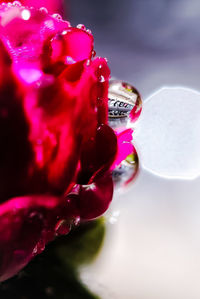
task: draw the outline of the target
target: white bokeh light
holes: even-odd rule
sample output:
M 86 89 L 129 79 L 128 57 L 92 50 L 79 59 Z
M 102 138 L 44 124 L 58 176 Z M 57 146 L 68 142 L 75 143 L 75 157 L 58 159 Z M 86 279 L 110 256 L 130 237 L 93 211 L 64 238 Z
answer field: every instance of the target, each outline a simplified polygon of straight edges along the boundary
M 187 179 L 193 179 L 200 176 L 200 157 L 199 153 L 200 145 L 200 93 L 190 89 L 182 88 L 164 88 L 155 93 L 148 99 L 145 102 L 142 114 L 134 135 L 134 140 L 137 146 L 140 160 L 143 167 L 154 174 L 168 178 Z

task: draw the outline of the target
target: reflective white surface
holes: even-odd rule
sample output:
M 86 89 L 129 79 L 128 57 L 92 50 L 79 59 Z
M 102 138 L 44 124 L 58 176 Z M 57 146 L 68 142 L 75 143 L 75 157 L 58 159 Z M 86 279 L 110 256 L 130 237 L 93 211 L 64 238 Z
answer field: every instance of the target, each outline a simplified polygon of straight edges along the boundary
M 82 269 L 80 274 L 82 279 L 90 288 L 104 299 L 110 298 L 119 299 L 199 299 L 200 295 L 200 176 L 200 160 L 199 156 L 200 148 L 200 96 L 196 91 L 180 88 L 162 89 L 145 101 L 143 113 L 135 131 L 135 142 L 140 160 L 140 169 L 137 177 L 132 186 L 124 192 L 116 194 L 107 217 L 107 232 L 105 242 L 102 251 L 94 263 Z

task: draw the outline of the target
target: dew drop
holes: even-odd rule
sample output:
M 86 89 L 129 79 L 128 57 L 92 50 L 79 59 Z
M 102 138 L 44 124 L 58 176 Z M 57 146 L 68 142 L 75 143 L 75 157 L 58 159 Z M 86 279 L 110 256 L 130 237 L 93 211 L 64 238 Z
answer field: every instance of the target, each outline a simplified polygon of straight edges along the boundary
M 142 108 L 142 102 L 141 97 L 138 91 L 131 85 L 122 81 L 118 80 L 111 80 L 109 84 L 108 102 L 109 112 L 108 110 L 110 125 L 115 128 L 121 124 L 126 125 L 128 121 L 135 122 L 138 118 L 140 115 Z
M 127 157 L 124 161 L 122 161 L 120 165 L 115 168 L 112 173 L 113 179 L 114 184 L 116 188 L 122 188 L 127 186 L 132 182 L 135 177 L 137 173 L 139 164 L 138 160 L 138 156 L 135 150 L 128 156 Z
M 92 34 L 92 31 L 89 29 L 88 29 L 85 31 L 89 34 Z
M 78 226 L 80 223 L 80 216 L 78 216 L 73 219 L 73 223 L 71 223 L 75 226 Z
M 39 212 L 37 211 L 33 211 L 29 214 L 28 218 L 29 216 L 29 220 L 37 219 L 42 220 L 43 219 L 43 215 Z
M 58 20 L 62 20 L 62 16 L 59 14 L 56 13 L 52 15 L 52 17 Z
M 48 10 L 44 7 L 42 7 L 38 10 L 41 12 L 45 14 L 48 14 Z
M 99 78 L 99 82 L 103 83 L 104 82 L 106 81 L 104 76 L 102 74 Z
M 69 31 L 66 30 L 62 31 L 61 35 L 63 35 L 63 36 L 67 34 L 68 32 Z
M 56 236 L 64 235 L 68 234 L 71 228 L 71 225 L 64 219 L 60 220 L 59 220 L 56 225 L 55 228 L 55 232 Z
M 37 255 L 37 245 L 36 245 L 33 250 L 32 254 L 33 256 Z
M 89 59 L 87 59 L 86 64 L 86 66 L 90 66 L 91 62 L 91 60 Z
M 44 251 L 45 247 L 45 242 L 42 240 L 40 240 L 37 245 L 37 250 L 38 254 Z
M 94 58 L 96 55 L 96 51 L 94 49 L 92 52 L 92 57 Z
M 41 238 L 41 241 L 40 239 L 34 248 L 32 253 L 34 256 L 43 252 L 45 248 L 45 243 Z
M 86 30 L 86 29 L 85 25 L 81 24 L 77 24 L 79 25 L 75 26 L 79 29 Z
M 13 4 L 13 6 L 17 7 L 21 7 L 21 2 L 17 1 L 15 1 L 11 4 Z

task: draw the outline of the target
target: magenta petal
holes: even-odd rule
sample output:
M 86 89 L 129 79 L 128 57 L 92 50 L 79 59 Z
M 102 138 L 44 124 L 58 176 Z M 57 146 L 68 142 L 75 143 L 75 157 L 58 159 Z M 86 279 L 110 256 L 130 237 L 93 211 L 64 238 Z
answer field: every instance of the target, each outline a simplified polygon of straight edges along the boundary
M 111 168 L 113 169 L 119 165 L 122 161 L 126 159 L 126 157 L 134 151 L 134 147 L 132 143 L 132 138 L 133 130 L 131 129 L 126 129 L 118 131 L 115 132 L 117 136 L 118 150 L 116 158 Z
M 105 174 L 99 173 L 88 185 L 84 185 L 80 186 L 79 199 L 80 216 L 82 219 L 89 220 L 93 219 L 99 216 L 105 212 L 108 208 L 111 202 L 113 193 L 113 184 L 112 177 L 110 173 L 110 172 L 103 173 Z
M 69 27 L 65 30 L 59 33 L 52 38 L 46 40 L 43 46 L 42 56 L 41 57 L 43 70 L 48 73 L 60 74 L 63 70 L 67 67 L 86 60 L 91 58 L 93 50 L 93 36 L 86 31 L 82 29 Z
M 89 180 L 91 176 L 99 170 L 103 168 L 108 169 L 113 162 L 117 151 L 117 141 L 116 136 L 113 130 L 109 126 L 104 124 L 98 127 L 96 131 L 96 135 L 89 140 L 83 144 L 83 149 L 81 155 L 81 165 L 82 177 Z M 106 145 L 106 150 L 105 148 Z
M 63 21 L 55 17 L 49 15 L 42 10 L 38 10 L 31 8 L 16 6 L 18 7 L 9 7 L 5 6 L 0 9 L 0 34 L 4 37 L 4 41 L 7 45 L 10 50 L 10 52 L 15 63 L 22 63 L 26 62 L 39 64 L 39 58 L 42 53 L 43 45 L 44 41 L 55 36 L 59 32 L 61 32 L 69 27 L 69 23 Z
M 63 32 L 62 35 L 57 36 L 53 41 L 52 39 L 52 59 L 56 61 L 61 59 L 65 60 L 64 62 L 69 65 L 86 59 L 90 59 L 92 54 L 93 46 L 93 36 L 84 30 L 76 28 L 69 28 Z
M 0 149 L 0 202 L 7 200 L 7 198 L 15 196 L 23 192 L 27 185 L 27 180 L 30 162 L 32 161 L 32 152 L 28 137 L 28 123 L 24 114 L 24 110 L 21 104 L 23 99 L 23 93 L 20 85 L 18 85 L 12 72 L 10 57 L 5 48 L 2 42 L 0 42 L 0 140 L 1 144 Z
M 30 196 L 14 198 L 0 205 L 0 217 L 1 221 L 0 230 L 0 281 L 5 280 L 19 272 L 34 256 L 40 253 L 44 250 L 46 244 L 53 239 L 55 235 L 68 233 L 70 229 L 69 219 L 76 219 L 78 215 L 76 209 L 72 200 L 65 201 L 62 199 L 57 197 L 41 195 L 36 196 Z M 62 225 L 66 220 L 69 225 L 68 231 L 63 229 Z
M 0 282 L 14 275 L 28 263 L 33 257 L 44 249 L 46 244 L 58 235 L 69 233 L 72 224 L 77 224 L 80 219 L 87 220 L 94 219 L 106 211 L 112 199 L 113 191 L 113 184 L 110 170 L 117 153 L 117 145 L 120 146 L 116 164 L 125 158 L 131 151 L 131 146 L 132 131 L 118 132 L 118 142 L 114 131 L 107 125 L 108 113 L 108 88 L 110 73 L 106 59 L 98 58 L 93 59 L 93 36 L 82 26 L 74 29 L 58 15 L 49 15 L 45 8 L 39 9 L 24 7 L 17 2 L 0 5 L 0 33 L 1 37 L 0 48 L 0 138 L 1 142 L 0 155 Z M 67 199 L 63 198 L 66 193 Z
M 34 196 L 30 197 L 24 197 L 11 199 L 7 202 L 0 205 L 0 217 L 1 221 L 0 232 L 0 281 L 7 279 L 15 274 L 27 264 L 34 255 L 34 249 L 44 233 L 45 229 L 50 229 L 56 220 L 55 209 L 58 203 L 58 198 L 46 196 Z

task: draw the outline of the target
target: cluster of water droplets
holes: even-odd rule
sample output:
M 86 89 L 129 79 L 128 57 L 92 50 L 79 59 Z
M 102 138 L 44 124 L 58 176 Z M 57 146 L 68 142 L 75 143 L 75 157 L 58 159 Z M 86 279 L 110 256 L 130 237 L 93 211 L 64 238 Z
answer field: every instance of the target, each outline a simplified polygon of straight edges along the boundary
M 78 24 L 76 27 L 79 29 L 81 29 L 85 31 L 89 34 L 90 34 L 91 36 L 92 32 L 89 28 L 88 30 L 84 24 Z
M 140 95 L 136 88 L 129 84 L 125 82 L 118 80 L 111 80 L 109 85 L 108 102 L 108 112 L 109 124 L 116 132 L 125 130 L 129 128 L 133 128 L 134 124 L 139 117 L 142 109 L 142 100 Z M 133 150 L 120 165 L 116 167 L 113 171 L 113 179 L 116 187 L 122 187 L 130 183 L 135 177 L 137 173 L 139 164 L 138 155 L 133 145 Z
M 27 7 L 22 5 L 20 1 L 14 1 L 12 2 L 8 2 L 6 3 L 4 2 L 0 4 L 0 8 L 6 10 L 10 8 L 16 7 L 22 9 L 22 10 L 25 9 L 28 13 L 28 10 L 30 14 L 32 9 L 36 10 L 36 8 L 32 7 Z M 57 20 L 65 22 L 60 14 L 56 13 L 55 13 L 50 16 Z M 40 12 L 47 15 L 49 13 L 47 9 L 48 8 L 42 7 L 38 9 Z M 23 16 L 22 17 L 23 19 Z

